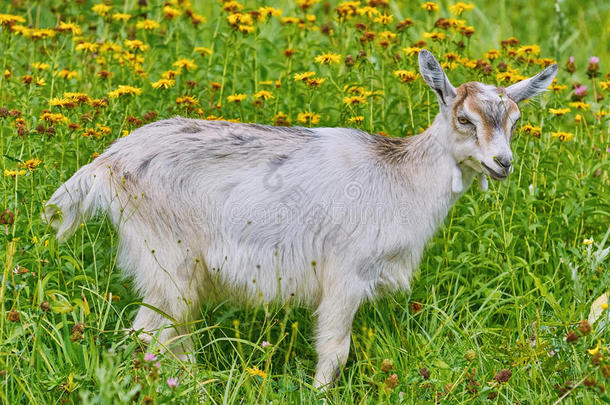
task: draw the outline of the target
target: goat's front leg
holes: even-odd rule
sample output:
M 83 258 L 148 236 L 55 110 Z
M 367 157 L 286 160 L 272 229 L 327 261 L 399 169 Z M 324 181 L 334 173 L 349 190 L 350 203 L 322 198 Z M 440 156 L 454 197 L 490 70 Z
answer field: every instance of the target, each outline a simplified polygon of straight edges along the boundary
M 317 326 L 316 347 L 318 360 L 314 384 L 317 388 L 329 387 L 338 376 L 346 362 L 349 353 L 351 333 L 353 319 L 361 300 L 359 295 L 349 295 L 351 292 L 342 287 L 326 292 L 316 311 L 317 319 Z

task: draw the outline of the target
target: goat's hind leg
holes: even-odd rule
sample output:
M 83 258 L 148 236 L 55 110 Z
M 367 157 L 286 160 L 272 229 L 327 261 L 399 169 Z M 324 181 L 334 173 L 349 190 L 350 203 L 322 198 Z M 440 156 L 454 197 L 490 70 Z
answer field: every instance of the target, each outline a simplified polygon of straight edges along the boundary
M 179 249 L 171 249 L 167 245 L 155 252 L 149 249 L 139 249 L 139 255 L 132 249 L 128 250 L 129 256 L 133 262 L 128 264 L 133 273 L 135 284 L 142 297 L 142 301 L 147 305 L 141 307 L 133 323 L 133 330 L 142 332 L 138 335 L 142 341 L 153 344 L 157 343 L 170 350 L 182 360 L 194 361 L 192 339 L 188 336 L 189 328 L 186 324 L 196 318 L 200 302 L 200 288 L 196 278 L 198 269 L 195 260 L 191 260 Z

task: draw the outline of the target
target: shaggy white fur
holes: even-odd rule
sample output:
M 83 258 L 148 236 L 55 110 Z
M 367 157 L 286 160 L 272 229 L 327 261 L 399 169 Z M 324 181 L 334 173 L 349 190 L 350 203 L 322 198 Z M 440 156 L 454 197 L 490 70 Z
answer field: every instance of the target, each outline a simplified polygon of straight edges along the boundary
M 84 166 L 54 193 L 46 206 L 44 217 L 57 229 L 57 237 L 64 241 L 83 222 L 99 211 L 106 212 L 120 235 L 119 265 L 132 277 L 145 302 L 171 315 L 178 324 L 163 329 L 161 340 L 167 342 L 183 331 L 180 325 L 195 316 L 202 302 L 220 298 L 259 303 L 275 300 L 294 300 L 316 309 L 318 365 L 314 383 L 319 387 L 331 383 L 348 357 L 352 319 L 361 302 L 383 292 L 408 288 L 427 242 L 462 192 L 468 188 L 477 173 L 482 187 L 486 187 L 485 173 L 496 179 L 504 179 L 510 172 L 512 156 L 509 143 L 519 112 L 515 102 L 545 89 L 558 71 L 555 65 L 533 78 L 505 89 L 471 82 L 454 89 L 433 55 L 422 49 L 419 59 L 422 76 L 438 95 L 440 111 L 430 128 L 420 135 L 405 139 L 386 138 L 347 128 L 287 128 L 174 118 L 147 125 L 118 141 L 91 163 Z M 132 325 L 136 330 L 153 331 L 172 323 L 167 318 L 143 306 Z

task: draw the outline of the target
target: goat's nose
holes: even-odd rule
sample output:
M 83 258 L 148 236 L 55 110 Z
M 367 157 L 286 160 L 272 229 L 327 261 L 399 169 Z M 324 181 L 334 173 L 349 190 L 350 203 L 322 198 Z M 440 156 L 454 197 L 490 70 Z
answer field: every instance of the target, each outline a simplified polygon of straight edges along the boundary
M 505 156 L 497 156 L 495 160 L 505 171 L 507 174 L 511 168 L 512 160 L 510 157 Z

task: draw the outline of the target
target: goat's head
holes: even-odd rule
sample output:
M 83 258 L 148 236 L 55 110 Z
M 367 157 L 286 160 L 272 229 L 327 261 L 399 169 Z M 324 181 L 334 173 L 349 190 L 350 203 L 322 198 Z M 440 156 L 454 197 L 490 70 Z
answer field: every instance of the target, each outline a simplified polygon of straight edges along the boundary
M 467 82 L 456 88 L 451 84 L 441 66 L 431 53 L 424 49 L 419 52 L 419 63 L 421 75 L 425 81 L 436 93 L 440 107 L 440 115 L 445 122 L 445 126 L 450 133 L 451 151 L 458 163 L 467 165 L 479 172 L 486 172 L 495 180 L 504 180 L 511 171 L 513 155 L 509 145 L 521 112 L 516 104 L 543 91 L 552 83 L 558 69 L 556 64 L 550 66 L 535 76 L 521 81 L 506 88 L 475 82 Z

